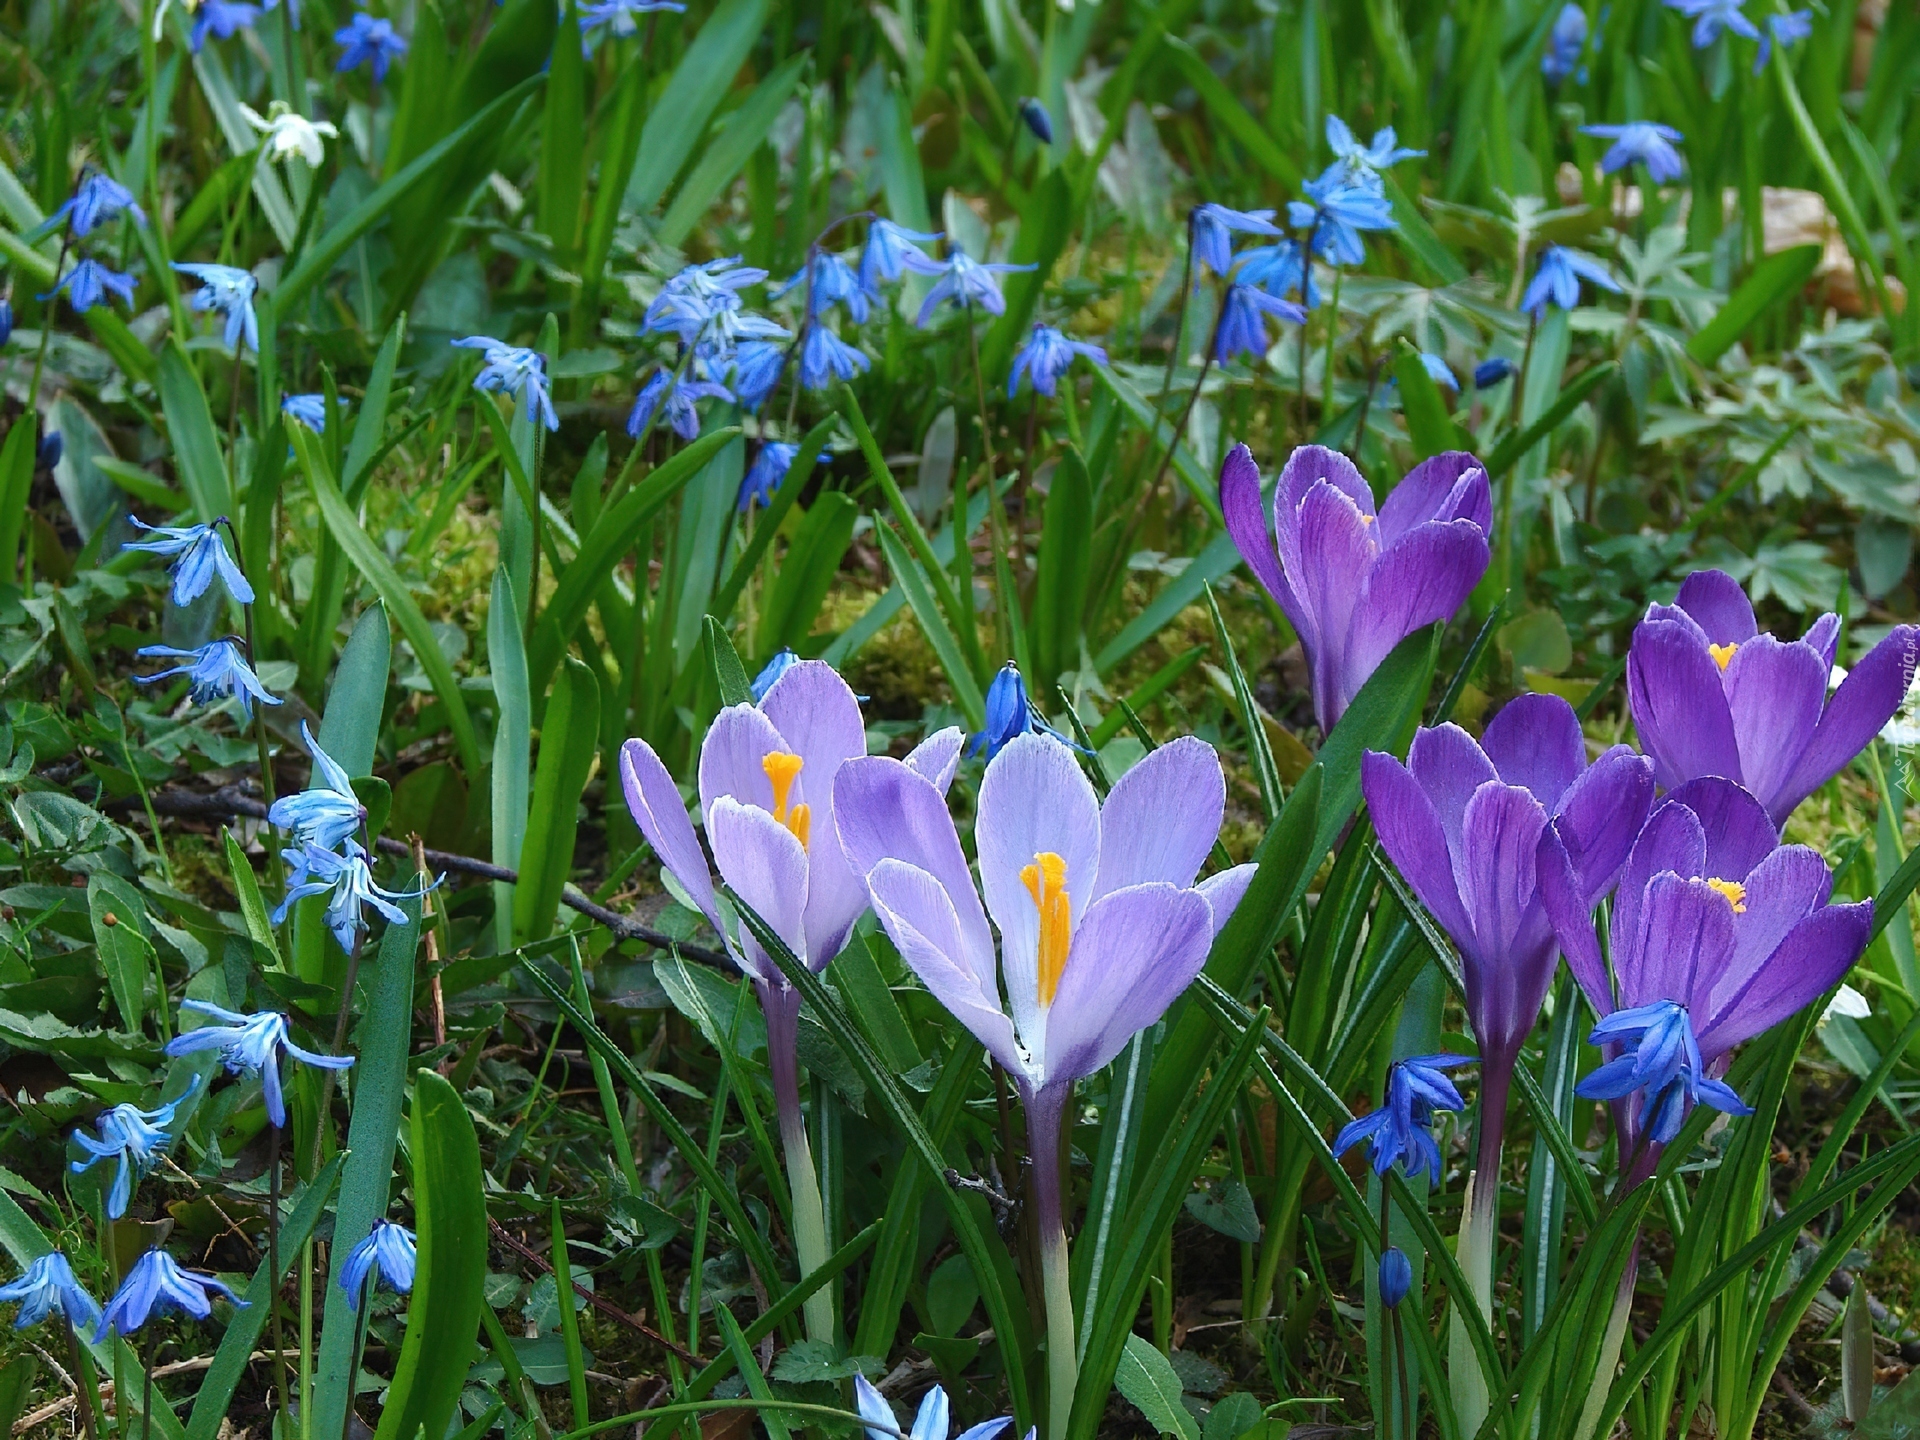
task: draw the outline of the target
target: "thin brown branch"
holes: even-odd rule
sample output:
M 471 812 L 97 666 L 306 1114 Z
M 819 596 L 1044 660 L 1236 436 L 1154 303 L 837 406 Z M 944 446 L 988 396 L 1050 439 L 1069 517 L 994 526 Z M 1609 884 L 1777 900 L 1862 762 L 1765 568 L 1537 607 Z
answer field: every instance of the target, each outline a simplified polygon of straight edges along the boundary
M 605 1315 L 637 1332 L 690 1365 L 701 1368 L 706 1361 L 669 1340 L 638 1317 L 624 1311 L 575 1280 L 572 1285 L 575 1293 Z M 543 1273 L 551 1275 L 554 1271 L 551 1262 L 506 1230 L 496 1218 L 488 1216 L 489 1230 L 496 1240 Z

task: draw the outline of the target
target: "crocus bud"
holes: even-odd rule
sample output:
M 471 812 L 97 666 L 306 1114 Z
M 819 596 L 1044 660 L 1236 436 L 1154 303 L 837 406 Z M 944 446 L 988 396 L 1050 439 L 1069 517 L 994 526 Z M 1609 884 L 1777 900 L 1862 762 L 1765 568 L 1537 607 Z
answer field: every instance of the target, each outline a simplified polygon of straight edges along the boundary
M 1381 1256 L 1378 1275 L 1381 1300 L 1386 1307 L 1393 1310 L 1403 1301 L 1411 1289 L 1413 1276 L 1409 1258 L 1397 1247 L 1389 1247 Z
M 36 450 L 35 469 L 51 471 L 58 464 L 64 453 L 63 440 L 60 431 L 50 431 L 39 439 Z
M 1022 120 L 1037 139 L 1044 144 L 1051 144 L 1054 138 L 1051 118 L 1048 111 L 1037 98 L 1027 97 L 1020 102 L 1019 113 Z

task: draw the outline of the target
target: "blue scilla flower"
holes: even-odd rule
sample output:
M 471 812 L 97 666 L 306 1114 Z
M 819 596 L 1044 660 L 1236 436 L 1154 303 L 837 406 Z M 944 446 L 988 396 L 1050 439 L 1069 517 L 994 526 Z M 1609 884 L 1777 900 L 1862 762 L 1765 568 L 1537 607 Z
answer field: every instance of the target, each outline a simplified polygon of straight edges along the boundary
M 774 495 L 787 476 L 799 451 L 799 446 L 789 442 L 767 441 L 762 444 L 753 463 L 744 476 L 738 494 L 738 509 L 744 513 L 750 504 L 756 501 L 763 507 L 770 504 Z M 822 452 L 816 459 L 817 464 L 829 464 L 831 457 Z
M 195 16 L 190 38 L 190 48 L 196 54 L 202 49 L 209 34 L 220 40 L 229 39 L 243 28 L 250 28 L 259 18 L 262 12 L 260 6 L 248 3 L 235 3 L 231 0 L 201 0 Z
M 675 334 L 683 345 L 693 345 L 726 326 L 726 317 L 742 309 L 741 292 L 766 280 L 766 270 L 742 265 L 738 255 L 686 266 L 667 280 L 642 316 L 644 329 Z
M 748 412 L 755 412 L 778 387 L 788 361 L 788 346 L 767 340 L 748 340 L 732 350 L 728 380 L 736 399 Z
M 195 649 L 182 649 L 161 645 L 142 647 L 135 653 L 142 658 L 175 658 L 188 662 L 149 675 L 133 677 L 138 684 L 150 684 L 181 674 L 187 675 L 191 681 L 190 696 L 196 704 L 211 704 L 229 698 L 238 698 L 245 716 L 251 719 L 253 700 L 270 705 L 279 705 L 283 702 L 268 692 L 247 662 L 239 646 L 231 639 L 217 639 Z
M 95 172 L 88 175 L 80 182 L 72 196 L 64 202 L 31 234 L 35 236 L 52 231 L 64 220 L 73 239 L 83 238 L 124 212 L 144 226 L 147 218 L 130 190 L 103 173 Z
M 114 271 L 98 261 L 87 257 L 81 260 L 47 292 L 37 297 L 46 301 L 64 290 L 75 313 L 84 313 L 104 301 L 109 294 L 116 296 L 130 308 L 137 283 L 131 275 Z
M 333 850 L 351 837 L 367 816 L 344 768 L 320 747 L 305 720 L 301 726 L 302 739 L 314 762 L 314 778 L 304 790 L 277 799 L 267 812 L 270 824 L 290 833 L 296 846 L 314 845 Z
M 242 605 L 254 601 L 254 591 L 227 551 L 219 528 L 226 523 L 224 516 L 212 523 L 180 527 L 154 527 L 130 516 L 130 523 L 156 538 L 126 543 L 121 548 L 177 557 L 170 567 L 172 603 L 183 608 L 208 590 L 216 575 L 223 580 L 231 596 Z
M 180 1010 L 209 1017 L 214 1023 L 180 1033 L 165 1048 L 166 1055 L 173 1056 L 217 1049 L 229 1074 L 255 1074 L 261 1079 L 268 1118 L 277 1127 L 285 1128 L 286 1114 L 279 1070 L 283 1053 L 314 1067 L 337 1070 L 350 1067 L 355 1061 L 352 1056 L 332 1056 L 306 1050 L 290 1040 L 286 1016 L 276 1012 L 262 1012 L 249 1017 L 206 1002 L 190 999 L 181 1001 Z
M 985 728 L 975 735 L 968 751 L 969 757 L 985 751 L 989 761 L 1018 735 L 1039 732 L 1084 753 L 1084 749 L 1035 714 L 1022 676 L 1016 664 L 1008 661 L 995 676 L 985 698 Z
M 1753 72 L 1756 76 L 1763 70 L 1770 58 L 1773 44 L 1777 42 L 1784 48 L 1807 38 L 1812 34 L 1812 10 L 1802 9 L 1788 14 L 1769 16 L 1766 30 L 1761 39 L 1753 66 Z
M 868 1440 L 894 1440 L 903 1435 L 906 1440 L 948 1440 L 950 1429 L 950 1402 L 943 1388 L 937 1385 L 930 1388 L 922 1398 L 910 1427 L 902 1429 L 888 1401 L 864 1376 L 855 1375 L 855 1394 L 858 1413 L 865 1422 L 864 1433 Z M 1013 1424 L 1011 1417 L 1001 1416 L 964 1430 L 955 1440 L 992 1440 Z
M 864 323 L 870 312 L 871 298 L 851 266 L 837 254 L 815 248 L 801 269 L 771 293 L 777 299 L 804 283 L 807 315 L 811 318 L 818 318 L 835 304 L 841 304 L 856 323 Z
M 755 704 L 762 702 L 776 681 L 801 659 L 790 647 L 784 647 L 770 659 L 751 683 L 750 688 Z
M 1107 352 L 1099 345 L 1071 340 L 1055 327 L 1035 323 L 1028 342 L 1016 352 L 1009 377 L 1007 391 L 1009 398 L 1013 397 L 1024 374 L 1037 392 L 1050 398 L 1056 394 L 1058 381 L 1066 372 L 1077 355 L 1103 367 L 1109 363 Z
M 1385 1101 L 1376 1110 L 1345 1125 L 1336 1137 L 1333 1148 L 1336 1157 L 1364 1140 L 1369 1141 L 1371 1165 L 1382 1176 L 1398 1161 L 1409 1179 L 1426 1172 L 1437 1179 L 1441 1173 L 1441 1159 L 1430 1129 L 1434 1114 L 1441 1110 L 1457 1112 L 1464 1109 L 1464 1101 L 1445 1071 L 1474 1063 L 1472 1057 L 1440 1054 L 1397 1060 L 1389 1069 Z
M 308 393 L 284 396 L 281 405 L 281 413 L 316 434 L 324 434 L 326 417 L 326 398 L 320 394 Z
M 455 347 L 482 350 L 484 364 L 472 383 L 476 391 L 490 391 L 509 395 L 532 417 L 550 431 L 558 430 L 558 421 L 550 396 L 544 356 L 530 348 L 512 346 L 486 336 L 470 336 L 449 342 Z
M 57 430 L 50 430 L 36 441 L 34 466 L 37 471 L 52 471 L 60 462 L 64 453 L 64 443 L 62 433 Z
M 1309 252 L 1298 240 L 1282 238 L 1270 245 L 1251 248 L 1241 253 L 1235 277 L 1240 283 L 1257 286 L 1278 297 L 1297 296 L 1308 310 L 1318 307 L 1320 299 L 1313 277 Z
M 1350 182 L 1379 189 L 1379 174 L 1405 159 L 1424 157 L 1428 152 L 1398 146 L 1396 132 L 1392 126 L 1376 131 L 1370 143 L 1363 147 L 1347 124 L 1339 117 L 1329 113 L 1325 122 L 1325 135 L 1328 146 L 1336 158 L 1345 168 L 1345 177 Z
M 116 1161 L 115 1178 L 107 1196 L 106 1213 L 113 1220 L 125 1215 L 134 1185 L 152 1169 L 174 1138 L 168 1131 L 179 1105 L 197 1091 L 201 1078 L 195 1075 L 184 1094 L 148 1112 L 128 1103 L 117 1105 L 97 1117 L 98 1140 L 76 1128 L 72 1138 L 88 1155 L 87 1160 L 70 1162 L 70 1169 L 75 1175 L 86 1173 L 104 1160 Z
M 258 326 L 253 300 L 259 287 L 259 281 L 246 270 L 224 265 L 175 263 L 173 268 L 200 281 L 200 287 L 189 299 L 189 307 L 197 312 L 215 311 L 225 318 L 224 343 L 230 348 L 236 347 L 243 336 L 248 347 L 258 353 L 259 343 Z
M 1602 173 L 1613 173 L 1637 162 L 1644 164 L 1652 182 L 1663 183 L 1679 179 L 1683 172 L 1681 157 L 1674 145 L 1685 138 L 1677 129 L 1663 124 L 1637 121 L 1616 125 L 1583 125 L 1580 133 L 1614 141 L 1601 160 Z
M 407 53 L 409 43 L 395 31 L 390 21 L 361 12 L 353 15 L 349 23 L 335 32 L 334 41 L 344 49 L 335 67 L 336 72 L 345 72 L 364 64 L 370 66 L 374 83 L 383 82 L 392 63 Z
M 1756 40 L 1761 38 L 1760 31 L 1744 13 L 1742 0 L 1666 0 L 1667 5 L 1695 22 L 1691 37 L 1693 48 L 1700 49 L 1711 45 L 1724 30 L 1746 38 Z
M 4 347 L 11 337 L 14 329 L 14 313 L 10 302 L 5 296 L 0 296 L 0 347 Z
M 1389 1309 L 1397 1308 L 1405 1299 L 1411 1288 L 1413 1278 L 1411 1261 L 1399 1247 L 1391 1246 L 1381 1255 L 1378 1270 L 1380 1301 Z
M 1535 275 L 1523 295 L 1520 308 L 1538 323 L 1549 304 L 1568 311 L 1578 303 L 1580 282 L 1584 280 L 1610 292 L 1620 293 L 1621 287 L 1600 262 L 1578 251 L 1559 246 L 1549 246 L 1542 252 Z
M 1301 187 L 1308 200 L 1289 202 L 1289 220 L 1296 229 L 1309 229 L 1309 244 L 1313 254 L 1335 265 L 1357 265 L 1364 262 L 1365 250 L 1361 232 L 1391 229 L 1394 225 L 1391 206 L 1377 186 L 1349 181 L 1344 162 L 1337 162 L 1324 173 Z
M 18 1303 L 20 1307 L 14 1323 L 15 1330 L 28 1328 L 45 1320 L 57 1310 L 75 1330 L 99 1323 L 102 1309 L 78 1282 L 66 1257 L 56 1250 L 35 1259 L 20 1277 L 0 1287 L 0 1303 Z
M 684 13 L 686 5 L 673 0 L 600 0 L 584 8 L 580 15 L 580 25 L 584 33 L 602 25 L 609 27 L 609 34 L 620 37 L 630 37 L 638 31 L 637 16 L 660 12 Z
M 325 921 L 343 950 L 351 952 L 361 931 L 368 928 L 364 912 L 369 906 L 391 923 L 404 924 L 408 917 L 396 902 L 424 894 L 431 886 L 403 891 L 384 890 L 374 882 L 365 849 L 348 839 L 337 852 L 311 843 L 281 852 L 289 868 L 287 894 L 271 916 L 272 924 L 282 924 L 295 902 L 311 896 L 328 895 Z
M 733 396 L 726 386 L 710 381 L 679 377 L 664 369 L 656 369 L 637 397 L 626 424 L 628 434 L 637 439 L 646 433 L 655 418 L 656 411 L 662 411 L 671 429 L 684 440 L 692 440 L 698 437 L 701 425 L 696 402 L 705 399 L 732 400 Z
M 1543 77 L 1551 84 L 1560 84 L 1578 72 L 1583 84 L 1585 76 L 1579 62 L 1589 34 L 1589 26 L 1584 8 L 1573 0 L 1567 0 L 1556 19 L 1540 64 Z
M 842 341 L 822 319 L 809 324 L 801 346 L 799 375 L 802 388 L 821 391 L 837 381 L 850 381 L 856 373 L 865 373 L 870 367 L 870 360 L 861 350 Z
M 395 1293 L 409 1293 L 413 1287 L 417 1263 L 417 1244 L 415 1234 L 403 1225 L 377 1217 L 369 1234 L 349 1251 L 342 1264 L 339 1283 L 346 1294 L 351 1311 L 357 1313 L 363 1296 L 371 1292 L 370 1282 L 383 1281 Z
M 1420 352 L 1419 357 L 1423 368 L 1427 374 L 1436 384 L 1458 392 L 1460 388 L 1458 379 L 1443 357 L 1432 352 Z
M 1516 368 L 1510 359 L 1500 356 L 1492 356 L 1475 366 L 1472 377 L 1475 390 L 1491 388 L 1514 374 Z
M 1612 1101 L 1643 1091 L 1642 1129 L 1650 1142 L 1664 1143 L 1673 1139 L 1693 1105 L 1701 1102 L 1727 1114 L 1742 1115 L 1754 1113 L 1731 1087 L 1707 1075 L 1687 1007 L 1665 1000 L 1612 1013 L 1597 1024 L 1590 1037 L 1592 1044 L 1621 1046 L 1624 1052 L 1597 1068 L 1575 1087 L 1582 1098 Z
M 1195 263 L 1223 277 L 1232 267 L 1231 237 L 1235 232 L 1277 237 L 1280 232 L 1272 223 L 1275 211 L 1271 209 L 1241 211 L 1206 201 L 1190 211 L 1188 222 L 1191 253 Z
M 130 1269 L 122 1285 L 106 1305 L 92 1338 L 97 1345 L 112 1332 L 123 1337 L 137 1333 L 154 1314 L 178 1313 L 202 1321 L 210 1315 L 215 1294 L 242 1309 L 248 1304 L 215 1276 L 179 1267 L 165 1251 L 156 1248 L 143 1255 Z
M 1296 324 L 1304 323 L 1307 312 L 1294 302 L 1280 298 L 1252 285 L 1233 283 L 1226 288 L 1214 337 L 1214 362 L 1223 365 L 1242 354 L 1264 357 L 1272 342 L 1267 327 L 1267 316 L 1275 316 Z
M 995 278 L 995 274 L 1029 272 L 1037 268 L 1036 264 L 986 263 L 975 261 L 957 245 L 950 245 L 947 263 L 940 273 L 940 277 L 929 291 L 916 318 L 916 325 L 924 329 L 940 305 L 949 302 L 957 308 L 971 310 L 976 307 L 996 316 L 1005 313 L 1005 301 Z
M 906 273 L 941 275 L 944 266 L 917 247 L 943 239 L 943 232 L 915 232 L 884 218 L 875 218 L 870 224 L 858 265 L 858 279 L 871 296 L 878 296 L 880 284 L 897 282 Z
M 1043 144 L 1053 144 L 1054 135 L 1052 120 L 1047 108 L 1036 98 L 1029 96 L 1020 101 L 1018 111 L 1019 117 L 1036 139 Z

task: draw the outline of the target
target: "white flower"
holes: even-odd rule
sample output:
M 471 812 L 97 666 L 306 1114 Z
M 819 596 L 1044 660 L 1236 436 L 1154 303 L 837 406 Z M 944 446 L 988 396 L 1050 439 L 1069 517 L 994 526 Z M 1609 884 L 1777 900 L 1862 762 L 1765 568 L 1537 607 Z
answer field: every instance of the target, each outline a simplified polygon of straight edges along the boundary
M 1920 673 L 1910 684 L 1899 709 L 1880 730 L 1879 738 L 1896 749 L 1920 748 Z M 1844 667 L 1834 665 L 1830 671 L 1829 690 L 1835 690 L 1845 679 L 1848 672 Z
M 243 103 L 238 107 L 248 123 L 266 135 L 265 146 L 271 159 L 283 161 L 298 153 L 310 167 L 318 168 L 324 160 L 323 138 L 337 138 L 338 130 L 332 123 L 325 121 L 314 122 L 295 112 L 283 101 L 272 102 L 268 116 L 264 117 Z
M 1836 1015 L 1856 1020 L 1867 1018 L 1872 1014 L 1870 1004 L 1862 994 L 1849 985 L 1843 983 L 1826 1009 L 1822 1014 L 1818 1023 L 1823 1026 Z

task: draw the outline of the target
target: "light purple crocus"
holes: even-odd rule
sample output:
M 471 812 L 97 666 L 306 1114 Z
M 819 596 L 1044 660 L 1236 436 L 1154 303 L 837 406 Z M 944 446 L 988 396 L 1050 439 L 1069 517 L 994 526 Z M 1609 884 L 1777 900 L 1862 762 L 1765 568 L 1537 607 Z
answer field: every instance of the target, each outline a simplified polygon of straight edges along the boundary
M 1323 733 L 1329 733 L 1363 684 L 1395 645 L 1415 630 L 1452 617 L 1487 567 L 1492 516 L 1487 476 L 1478 459 L 1465 452 L 1444 452 L 1418 464 L 1376 510 L 1372 491 L 1350 459 L 1316 444 L 1295 449 L 1278 479 L 1273 501 L 1274 538 L 1269 538 L 1258 469 L 1246 445 L 1238 445 L 1228 454 L 1221 471 L 1221 503 L 1228 529 L 1249 568 L 1279 604 L 1300 637 L 1310 668 L 1315 713 Z
M 1369 750 L 1362 761 L 1362 787 L 1381 845 L 1434 918 L 1460 948 L 1468 1014 L 1482 1055 L 1480 1172 L 1496 1174 L 1508 1088 L 1519 1049 L 1533 1027 L 1555 970 L 1556 939 L 1537 888 L 1535 853 L 1549 828 L 1559 833 L 1581 896 L 1590 907 L 1613 885 L 1654 798 L 1651 766 L 1625 746 L 1615 746 L 1589 765 L 1580 724 L 1570 704 L 1557 696 L 1530 694 L 1513 699 L 1489 723 L 1479 743 L 1453 723 L 1418 731 L 1406 762 Z
M 1671 605 L 1652 604 L 1633 634 L 1627 671 L 1629 704 L 1642 747 L 1653 761 L 1656 780 L 1669 790 L 1699 776 L 1717 775 L 1740 783 L 1757 797 L 1778 827 L 1798 804 L 1851 761 L 1898 710 L 1920 660 L 1920 627 L 1898 625 L 1856 664 L 1830 699 L 1827 692 L 1841 627 L 1836 614 L 1822 614 L 1799 641 L 1785 642 L 1758 630 L 1752 606 L 1736 581 L 1720 570 L 1690 574 Z
M 1594 1040 L 1603 1044 L 1608 1061 L 1582 1091 L 1614 1102 L 1622 1169 L 1630 1185 L 1644 1179 L 1694 1103 L 1702 1101 L 1736 1114 L 1746 1108 L 1720 1080 L 1732 1049 L 1798 1011 L 1836 984 L 1863 951 L 1871 929 L 1872 903 L 1828 904 L 1833 880 L 1817 850 L 1783 844 L 1759 799 L 1729 780 L 1711 777 L 1691 781 L 1664 799 L 1639 834 L 1621 874 L 1610 919 L 1612 973 L 1601 956 L 1588 898 L 1560 836 L 1549 832 L 1538 853 L 1542 896 L 1574 977 L 1601 1021 Z
M 988 765 L 979 792 L 974 832 L 981 879 L 977 890 L 941 790 L 912 765 L 877 756 L 842 765 L 834 786 L 834 814 L 841 844 L 890 939 L 927 988 L 1008 1072 L 1026 1107 L 1046 1299 L 1054 1419 L 1049 1434 L 1064 1433 L 1074 1374 L 1073 1317 L 1068 1292 L 1059 1132 L 1074 1082 L 1107 1066 L 1135 1034 L 1156 1022 L 1199 972 L 1215 935 L 1244 894 L 1255 867 L 1246 864 L 1194 883 L 1219 831 L 1226 790 L 1217 755 L 1205 742 L 1188 736 L 1157 749 L 1127 772 L 1101 804 L 1070 748 L 1042 734 L 1013 738 Z M 1001 934 L 997 960 L 988 915 Z

